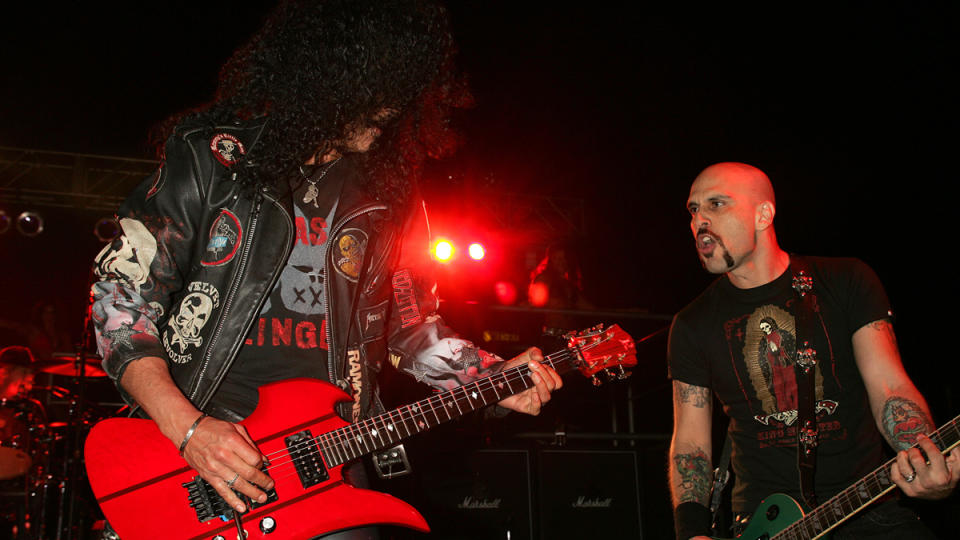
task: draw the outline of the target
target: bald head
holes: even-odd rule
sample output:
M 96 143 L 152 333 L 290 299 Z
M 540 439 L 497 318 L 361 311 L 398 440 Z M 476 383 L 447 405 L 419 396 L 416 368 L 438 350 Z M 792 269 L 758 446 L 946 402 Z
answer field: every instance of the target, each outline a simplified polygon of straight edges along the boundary
M 721 162 L 708 167 L 699 174 L 691 187 L 691 192 L 708 185 L 723 191 L 733 192 L 745 197 L 754 204 L 766 201 L 775 204 L 775 194 L 769 179 L 763 171 L 753 166 L 744 163 L 734 162 Z
M 726 273 L 737 287 L 766 283 L 767 279 L 785 266 L 788 257 L 778 246 L 773 225 L 775 210 L 774 192 L 768 177 L 760 169 L 743 163 L 723 162 L 704 169 L 693 182 L 687 204 L 691 217 L 690 225 L 701 261 L 706 269 L 712 273 Z

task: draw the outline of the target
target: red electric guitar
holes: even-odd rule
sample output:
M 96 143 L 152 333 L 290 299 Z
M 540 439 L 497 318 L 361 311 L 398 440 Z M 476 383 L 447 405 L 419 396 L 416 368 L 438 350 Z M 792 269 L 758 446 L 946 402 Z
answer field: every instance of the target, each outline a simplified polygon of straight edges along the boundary
M 387 494 L 355 488 L 345 483 L 341 475 L 342 464 L 394 445 L 406 438 L 532 387 L 529 370 L 524 364 L 354 424 L 346 424 L 334 411 L 335 403 L 351 399 L 334 386 L 313 379 L 298 379 L 261 386 L 259 406 L 242 424 L 270 462 L 265 471 L 276 483 L 265 504 L 252 503 L 242 518 L 246 538 L 306 539 L 333 531 L 372 524 L 394 524 L 428 532 L 427 523 L 413 507 Z M 231 511 L 219 495 L 188 466 L 150 419 L 113 418 L 98 423 L 86 438 L 85 461 L 91 487 L 108 522 L 123 540 L 165 538 L 188 539 L 232 539 L 239 536 Z M 615 325 L 604 330 L 599 326 L 568 338 L 567 348 L 546 357 L 545 362 L 561 374 L 575 367 L 588 377 L 603 371 L 623 379 L 627 374 L 623 368 L 636 365 L 635 344 L 627 333 Z

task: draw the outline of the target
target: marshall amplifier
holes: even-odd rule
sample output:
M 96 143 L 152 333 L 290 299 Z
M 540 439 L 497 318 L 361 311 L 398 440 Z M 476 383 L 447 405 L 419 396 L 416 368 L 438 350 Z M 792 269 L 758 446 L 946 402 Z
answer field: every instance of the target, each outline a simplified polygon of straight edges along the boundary
M 418 466 L 416 473 L 422 477 L 422 489 L 414 504 L 426 519 L 432 530 L 431 538 L 477 540 L 498 539 L 533 540 L 530 491 L 531 485 L 529 455 L 526 450 L 481 450 L 472 452 L 448 453 L 436 456 L 429 467 Z
M 550 450 L 539 453 L 538 479 L 539 511 L 538 516 L 540 539 L 575 538 L 642 539 L 636 453 L 628 451 L 574 451 Z

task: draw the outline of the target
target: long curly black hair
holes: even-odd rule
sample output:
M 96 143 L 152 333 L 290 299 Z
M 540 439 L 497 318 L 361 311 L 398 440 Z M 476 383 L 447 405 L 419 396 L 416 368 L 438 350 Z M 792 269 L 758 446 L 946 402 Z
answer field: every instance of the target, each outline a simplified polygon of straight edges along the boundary
M 222 69 L 214 101 L 166 120 L 159 131 L 169 136 L 174 126 L 186 120 L 217 124 L 266 116 L 267 122 L 259 140 L 238 165 L 238 180 L 256 185 L 269 184 L 284 187 L 304 162 L 333 150 L 346 154 L 342 140 L 357 126 L 377 125 L 383 131 L 375 146 L 362 157 L 369 194 L 378 199 L 402 205 L 421 172 L 426 157 L 439 157 L 453 150 L 459 139 L 449 124 L 450 109 L 469 105 L 471 99 L 464 77 L 454 70 L 455 47 L 446 10 L 429 0 L 282 0 L 251 40 L 235 52 Z M 399 112 L 387 125 L 378 125 L 374 117 L 385 108 Z

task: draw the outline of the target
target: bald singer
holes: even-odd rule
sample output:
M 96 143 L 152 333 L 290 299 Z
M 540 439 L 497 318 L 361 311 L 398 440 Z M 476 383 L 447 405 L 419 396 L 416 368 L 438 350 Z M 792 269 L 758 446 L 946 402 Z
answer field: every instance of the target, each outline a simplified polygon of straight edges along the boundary
M 780 249 L 774 227 L 776 204 L 773 187 L 764 171 L 746 164 L 726 162 L 707 167 L 694 179 L 687 202 L 697 254 L 706 271 L 720 276 L 673 319 L 667 359 L 673 387 L 674 422 L 668 471 L 678 539 L 711 534 L 710 496 L 713 464 L 711 432 L 713 394 L 730 420 L 731 469 L 736 479 L 732 492 L 733 535 L 762 531 L 759 527 L 782 526 L 767 512 L 758 517 L 757 507 L 773 493 L 783 493 L 800 502 L 804 511 L 828 501 L 884 463 L 882 439 L 898 453 L 889 470 L 881 469 L 883 480 L 899 487 L 861 511 L 857 508 L 831 509 L 829 522 L 836 540 L 856 538 L 936 538 L 903 502 L 901 496 L 935 500 L 949 496 L 960 478 L 960 448 L 944 457 L 928 436 L 935 429 L 927 403 L 904 371 L 890 318 L 892 313 L 883 287 L 873 270 L 857 259 L 799 256 Z

